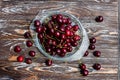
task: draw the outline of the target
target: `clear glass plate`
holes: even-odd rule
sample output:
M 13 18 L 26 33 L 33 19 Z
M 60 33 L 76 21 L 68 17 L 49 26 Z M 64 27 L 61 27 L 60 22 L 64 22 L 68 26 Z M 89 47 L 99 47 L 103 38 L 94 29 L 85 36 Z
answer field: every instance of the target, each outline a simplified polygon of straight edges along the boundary
M 89 45 L 89 42 L 87 34 L 85 30 L 82 26 L 80 22 L 76 17 L 71 14 L 64 12 L 54 11 L 50 11 L 48 12 L 44 12 L 41 14 L 42 13 L 38 13 L 38 14 L 31 24 L 30 26 L 30 30 L 32 34 L 32 36 L 36 46 L 42 54 L 51 59 L 56 60 L 67 61 L 71 61 L 81 59 L 87 49 Z M 72 22 L 73 22 L 72 25 L 77 24 L 79 27 L 79 31 L 78 29 L 77 34 L 81 36 L 81 40 L 79 42 L 78 46 L 73 48 L 73 51 L 66 54 L 65 57 L 60 57 L 56 55 L 57 56 L 51 56 L 49 53 L 48 54 L 42 46 L 38 38 L 37 37 L 37 33 L 33 30 L 35 30 L 34 24 L 34 20 L 40 20 L 41 23 L 44 22 L 44 21 L 46 18 L 52 16 L 50 15 L 54 15 L 55 14 L 61 14 L 70 18 L 71 18 Z

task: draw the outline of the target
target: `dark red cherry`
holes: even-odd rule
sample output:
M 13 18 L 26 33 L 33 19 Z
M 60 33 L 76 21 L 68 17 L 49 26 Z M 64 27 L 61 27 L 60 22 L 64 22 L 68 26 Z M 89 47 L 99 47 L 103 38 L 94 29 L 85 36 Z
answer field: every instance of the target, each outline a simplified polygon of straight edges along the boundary
M 70 18 L 67 18 L 67 24 L 71 24 L 72 23 Z
M 65 34 L 61 34 L 61 39 L 65 39 L 64 40 L 66 39 L 66 35 Z
M 62 19 L 63 17 L 63 15 L 61 14 L 57 14 L 57 18 Z
M 35 28 L 36 27 L 40 27 L 41 24 L 39 20 L 35 20 L 34 23 Z
M 47 59 L 45 62 L 45 63 L 47 66 L 51 66 L 53 62 L 51 61 L 53 60 Z
M 42 27 L 36 27 L 36 32 L 38 33 L 42 33 L 43 31 Z
M 29 55 L 32 57 L 34 57 L 36 55 L 35 51 L 29 51 Z
M 26 42 L 27 47 L 30 47 L 34 44 L 29 40 L 27 41 Z
M 63 24 L 66 24 L 67 23 L 67 19 L 65 18 L 63 18 L 62 21 Z
M 23 62 L 24 60 L 24 56 L 21 55 L 17 57 L 17 61 L 19 62 Z
M 57 44 L 58 43 L 54 40 L 52 40 L 52 45 L 56 46 Z
M 76 41 L 79 41 L 80 40 L 80 36 L 78 35 L 76 35 L 72 38 Z
M 87 76 L 89 73 L 89 71 L 87 70 L 81 70 L 81 74 L 84 76 Z
M 73 52 L 71 51 L 73 50 L 71 46 L 69 46 L 68 48 L 67 46 L 67 51 L 69 52 Z
M 95 63 L 93 66 L 94 69 L 96 70 L 100 70 L 101 69 L 101 65 L 99 63 Z
M 86 65 L 82 63 L 81 64 L 80 62 L 79 67 L 81 70 L 85 70 L 86 69 Z
M 30 32 L 25 32 L 24 35 L 25 38 L 31 38 Z
M 89 39 L 90 41 L 90 43 L 96 43 L 96 39 L 93 37 Z
M 14 51 L 16 52 L 20 52 L 21 50 L 20 45 L 19 47 L 18 45 L 14 47 Z
M 99 51 L 94 51 L 93 54 L 94 56 L 99 57 L 101 56 L 101 52 Z
M 55 21 L 57 16 L 58 15 L 52 15 L 52 20 Z
M 94 44 L 90 44 L 89 48 L 90 50 L 94 50 L 95 49 L 95 45 Z
M 51 52 L 51 48 L 49 47 L 44 48 L 46 49 L 46 52 Z
M 75 47 L 79 44 L 77 42 L 73 42 L 70 44 L 74 47 Z
M 61 51 L 58 47 L 56 50 L 57 55 L 58 54 L 62 53 L 61 52 Z
M 89 52 L 87 50 L 84 54 L 84 57 L 88 56 Z
M 56 31 L 54 34 L 56 37 L 60 37 L 60 33 Z
M 96 22 L 102 22 L 103 20 L 103 16 L 97 16 L 95 19 Z
M 43 39 L 43 34 L 39 33 L 38 32 L 38 37 L 39 39 Z
M 66 36 L 71 36 L 71 31 L 70 30 L 66 30 L 65 33 Z
M 79 28 L 79 26 L 77 25 L 75 25 L 72 27 L 74 31 L 77 31 Z
M 67 54 L 65 53 L 64 53 L 57 54 L 61 57 L 63 57 Z
M 32 63 L 32 59 L 30 58 L 26 58 L 25 61 L 27 64 L 31 64 Z
M 66 48 L 62 48 L 61 51 L 62 53 L 66 53 L 67 52 Z

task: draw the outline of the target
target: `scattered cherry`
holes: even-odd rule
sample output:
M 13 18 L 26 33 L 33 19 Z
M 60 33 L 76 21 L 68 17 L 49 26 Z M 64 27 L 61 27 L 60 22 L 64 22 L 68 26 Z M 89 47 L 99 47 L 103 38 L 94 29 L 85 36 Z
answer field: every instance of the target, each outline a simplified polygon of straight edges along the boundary
M 29 51 L 29 55 L 32 57 L 34 57 L 36 55 L 35 51 Z
M 89 71 L 87 70 L 81 70 L 81 74 L 84 76 L 87 76 L 89 73 Z
M 86 69 L 86 65 L 82 63 L 81 64 L 80 62 L 79 67 L 81 70 L 85 70 Z
M 87 50 L 84 54 L 84 57 L 88 56 L 89 52 Z
M 19 47 L 18 45 L 14 47 L 14 51 L 16 52 L 20 52 L 21 50 L 20 45 Z
M 90 50 L 94 50 L 95 49 L 95 45 L 94 44 L 90 44 L 89 48 Z
M 90 39 L 90 43 L 96 43 L 96 39 L 93 37 L 91 38 Z
M 21 55 L 17 57 L 17 61 L 19 62 L 23 62 L 24 60 L 24 56 Z
M 32 63 L 32 59 L 30 58 L 26 58 L 25 61 L 27 64 L 31 64 Z
M 103 16 L 97 16 L 95 19 L 96 22 L 102 22 L 103 20 Z
M 96 70 L 100 70 L 101 69 L 101 65 L 99 63 L 95 63 L 92 67 Z
M 27 47 L 30 47 L 34 44 L 29 40 L 27 41 L 26 42 Z
M 25 38 L 31 38 L 30 32 L 25 32 L 24 35 Z
M 99 51 L 94 51 L 93 54 L 94 56 L 99 57 L 101 56 L 101 52 Z
M 47 66 L 51 66 L 53 62 L 51 61 L 53 60 L 47 59 L 45 62 Z

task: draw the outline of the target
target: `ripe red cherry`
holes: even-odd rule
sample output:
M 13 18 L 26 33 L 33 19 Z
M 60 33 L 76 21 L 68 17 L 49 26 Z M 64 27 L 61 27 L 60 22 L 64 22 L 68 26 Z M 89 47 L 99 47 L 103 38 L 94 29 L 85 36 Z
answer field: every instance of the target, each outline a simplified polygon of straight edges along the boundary
M 64 32 L 65 31 L 65 27 L 62 25 L 63 26 L 59 27 L 60 30 Z
M 65 18 L 63 18 L 62 21 L 63 24 L 66 24 L 67 23 L 67 19 Z
M 51 61 L 53 60 L 47 59 L 45 62 L 45 63 L 47 66 L 51 66 L 53 62 Z
M 25 32 L 24 35 L 25 38 L 31 38 L 31 36 L 29 32 Z
M 39 39 L 43 39 L 43 34 L 39 33 L 38 36 Z
M 26 58 L 25 61 L 27 64 L 31 64 L 32 63 L 32 59 L 30 58 Z
M 61 14 L 57 14 L 57 18 L 62 19 L 63 17 L 63 15 Z
M 88 56 L 89 52 L 87 50 L 84 54 L 84 57 Z
M 80 40 L 80 36 L 79 35 L 75 35 L 73 39 L 76 41 L 79 41 Z
M 99 57 L 101 56 L 101 52 L 99 51 L 94 51 L 93 54 L 94 56 Z
M 73 42 L 70 44 L 74 47 L 75 47 L 79 44 L 77 42 Z
M 96 39 L 93 37 L 91 38 L 90 39 L 90 43 L 96 43 Z
M 36 27 L 40 27 L 41 24 L 39 20 L 35 20 L 34 23 L 35 28 Z
M 57 37 L 60 37 L 60 33 L 56 31 L 54 35 Z
M 34 44 L 29 40 L 27 41 L 26 42 L 27 47 L 30 47 Z
M 54 21 L 56 19 L 57 15 L 52 15 L 52 20 Z
M 84 76 L 87 76 L 89 73 L 89 71 L 87 70 L 81 70 L 81 74 Z
M 73 50 L 71 46 L 69 47 L 67 47 L 67 51 L 70 52 Z
M 94 50 L 95 49 L 95 45 L 94 44 L 90 44 L 89 48 L 90 50 Z
M 17 57 L 17 61 L 19 62 L 23 62 L 24 60 L 24 56 L 21 55 Z
M 58 47 L 56 50 L 57 55 L 58 54 L 62 53 L 61 52 L 61 51 Z
M 61 39 L 65 39 L 64 40 L 66 39 L 66 35 L 65 34 L 61 34 Z
M 66 30 L 65 33 L 66 36 L 71 36 L 71 31 L 70 30 Z
M 86 69 L 86 65 L 82 63 L 79 65 L 79 67 L 81 70 L 85 70 Z
M 66 53 L 61 53 L 57 55 L 61 56 L 59 57 L 64 57 Z
M 46 52 L 51 52 L 51 48 L 49 47 L 44 48 L 46 49 Z
M 72 27 L 74 31 L 77 31 L 79 28 L 79 26 L 77 25 L 75 25 Z
M 43 31 L 42 27 L 37 27 L 36 30 L 37 33 L 42 33 Z
M 97 16 L 95 19 L 96 22 L 102 22 L 103 20 L 103 16 Z
M 61 51 L 62 53 L 66 53 L 67 52 L 66 48 L 62 48 Z
M 32 57 L 34 57 L 36 55 L 35 51 L 29 51 L 29 55 Z
M 21 50 L 20 45 L 19 47 L 18 45 L 14 47 L 14 51 L 16 52 L 20 52 Z
M 70 18 L 67 18 L 67 24 L 71 24 L 72 23 Z
M 100 70 L 101 69 L 101 65 L 99 63 L 95 63 L 93 66 L 94 69 L 96 70 Z

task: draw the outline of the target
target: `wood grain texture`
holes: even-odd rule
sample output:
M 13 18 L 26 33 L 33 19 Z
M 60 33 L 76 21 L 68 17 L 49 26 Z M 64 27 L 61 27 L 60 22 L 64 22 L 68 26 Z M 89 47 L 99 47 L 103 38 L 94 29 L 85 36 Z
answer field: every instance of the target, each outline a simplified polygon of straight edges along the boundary
M 117 0 L 69 0 L 63 1 L 65 0 L 54 0 L 46 1 L 35 0 L 37 1 L 31 0 L 27 0 L 29 1 L 23 0 L 1 0 L 0 3 L 0 56 L 0 75 L 1 79 L 6 79 L 10 78 L 14 80 L 117 80 L 118 76 L 117 74 L 118 72 L 118 4 Z M 78 67 L 78 61 L 69 62 L 65 62 L 55 61 L 54 62 L 53 66 L 49 67 L 45 66 L 44 62 L 46 58 L 42 55 L 40 53 L 36 47 L 34 46 L 30 48 L 25 47 L 25 43 L 26 39 L 23 36 L 24 32 L 28 31 L 29 30 L 29 26 L 31 22 L 35 17 L 37 14 L 46 11 L 52 11 L 50 10 L 55 10 L 64 11 L 74 15 L 79 19 L 86 30 L 90 38 L 91 37 L 96 37 L 97 41 L 96 46 L 96 50 L 101 50 L 102 54 L 100 58 L 95 58 L 92 54 L 93 51 L 89 51 L 90 53 L 88 57 L 85 57 L 80 60 L 85 63 L 87 67 L 90 72 L 90 74 L 86 77 L 81 76 Z M 34 62 L 32 64 L 28 65 L 24 63 L 20 63 L 16 62 L 16 56 L 18 56 L 18 54 L 13 51 L 13 47 L 18 44 L 23 48 L 21 54 L 26 54 L 24 55 L 28 56 L 27 54 L 29 50 L 34 50 L 38 53 L 36 57 L 40 57 L 36 59 L 33 58 Z M 92 69 L 92 66 L 96 61 L 102 65 L 102 69 L 100 71 L 96 71 Z M 94 20 L 97 15 L 101 15 L 104 17 L 104 21 L 102 23 L 98 23 Z

